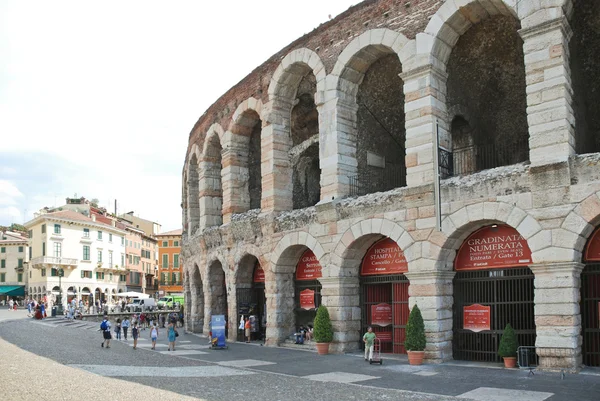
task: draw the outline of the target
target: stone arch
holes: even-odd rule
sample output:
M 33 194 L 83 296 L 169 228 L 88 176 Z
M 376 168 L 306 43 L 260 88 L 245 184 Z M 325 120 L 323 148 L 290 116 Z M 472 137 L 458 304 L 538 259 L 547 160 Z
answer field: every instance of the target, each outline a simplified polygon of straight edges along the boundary
M 189 302 L 187 297 L 186 300 L 186 308 L 189 312 L 189 318 L 188 327 L 192 332 L 201 333 L 204 327 L 205 302 L 204 295 L 204 287 L 199 267 L 197 263 L 194 263 L 190 272 L 186 271 L 184 276 L 188 277 L 186 290 L 189 294 Z
M 559 229 L 553 230 L 553 240 L 555 230 L 561 237 L 560 241 L 566 250 L 571 249 L 575 252 L 571 260 L 581 262 L 583 261 L 583 254 L 584 248 L 590 236 L 597 227 L 600 226 L 600 191 L 590 195 L 575 207 L 567 216 Z M 564 257 L 570 256 L 566 251 Z
M 185 220 L 184 225 L 187 225 L 187 232 L 189 229 L 189 236 L 193 235 L 199 227 L 200 217 L 199 180 L 199 163 L 201 159 L 201 155 L 200 148 L 197 144 L 193 144 L 186 163 L 184 171 L 184 203 L 187 204 L 187 208 L 184 208 L 184 212 Z
M 298 259 L 307 247 L 311 250 L 324 267 L 325 252 L 322 246 L 315 237 L 306 232 L 294 232 L 286 235 L 279 241 L 271 253 L 270 260 L 271 272 L 272 274 L 289 272 L 290 265 L 295 269 Z M 266 271 L 268 281 L 269 278 L 269 272 Z M 295 252 L 293 247 L 299 247 Z
M 229 274 L 225 258 L 219 253 L 215 251 L 206 257 L 204 281 L 205 309 L 204 318 L 204 329 L 207 333 L 210 327 L 210 322 L 212 315 L 219 314 L 229 316 L 228 294 L 230 290 L 229 285 Z M 228 321 L 229 330 L 231 334 L 231 318 Z
M 359 266 L 366 251 L 377 241 L 385 237 L 388 237 L 397 243 L 404 253 L 410 269 L 411 263 L 419 256 L 416 251 L 416 245 L 419 245 L 410 234 L 400 225 L 390 220 L 377 218 L 373 218 L 356 223 L 347 230 L 336 244 L 332 253 L 330 263 L 323 271 L 323 277 L 358 277 Z
M 262 120 L 263 108 L 262 100 L 251 97 L 242 102 L 237 108 L 233 115 L 227 132 L 225 136 L 223 181 L 224 197 L 225 222 L 230 221 L 230 215 L 234 213 L 242 213 L 252 209 L 259 209 L 261 205 L 262 192 L 261 155 Z
M 206 134 L 201 158 L 199 168 L 200 215 L 200 228 L 215 226 L 220 226 L 223 222 L 223 190 L 222 185 L 223 163 L 222 155 L 223 151 L 223 142 L 224 132 L 220 125 L 215 123 L 209 129 Z
M 482 202 L 465 206 L 442 219 L 442 233 L 445 237 L 432 233 L 430 240 L 440 246 L 439 256 L 435 269 L 439 271 L 452 271 L 457 251 L 465 239 L 476 230 L 487 225 L 496 224 L 505 224 L 516 229 L 527 242 L 532 253 L 533 264 L 553 259 L 549 252 L 553 252 L 557 249 L 550 240 L 550 231 L 544 230 L 536 219 L 517 206 L 502 202 Z M 433 238 L 434 234 L 438 238 Z
M 414 54 L 414 42 L 398 32 L 387 29 L 373 29 L 365 32 L 350 42 L 339 56 L 330 76 L 328 86 L 336 89 L 335 96 L 327 99 L 328 103 L 326 109 L 332 108 L 331 112 L 345 117 L 334 122 L 333 133 L 328 139 L 336 143 L 329 143 L 327 148 L 345 155 L 342 159 L 343 165 L 337 165 L 325 174 L 335 174 L 338 178 L 326 180 L 337 184 L 338 197 L 349 194 L 353 196 L 382 191 L 406 185 L 406 164 L 404 160 L 406 139 L 403 80 L 400 76 L 405 64 Z M 331 153 L 322 157 L 331 157 Z
M 268 92 L 270 101 L 268 111 L 263 113 L 265 124 L 261 135 L 278 145 L 270 147 L 267 154 L 261 155 L 263 159 L 269 161 L 262 166 L 263 184 L 263 192 L 271 194 L 262 201 L 275 210 L 289 210 L 294 208 L 293 193 L 293 168 L 290 153 L 295 145 L 292 140 L 292 112 L 297 103 L 298 91 L 303 81 L 310 81 L 313 85 L 314 97 L 309 100 L 318 113 L 319 132 L 325 132 L 321 109 L 322 100 L 325 89 L 326 70 L 318 55 L 309 49 L 303 48 L 294 50 L 285 56 L 275 71 L 269 85 Z M 323 182 L 321 176 L 318 182 Z

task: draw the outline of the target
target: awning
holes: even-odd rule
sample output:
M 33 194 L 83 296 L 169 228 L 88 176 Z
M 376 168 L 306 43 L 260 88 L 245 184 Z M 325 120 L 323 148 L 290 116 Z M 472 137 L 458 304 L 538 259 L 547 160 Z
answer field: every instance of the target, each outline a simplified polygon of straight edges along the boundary
M 13 296 L 24 296 L 25 294 L 25 287 L 23 286 L 0 286 L 0 295 Z

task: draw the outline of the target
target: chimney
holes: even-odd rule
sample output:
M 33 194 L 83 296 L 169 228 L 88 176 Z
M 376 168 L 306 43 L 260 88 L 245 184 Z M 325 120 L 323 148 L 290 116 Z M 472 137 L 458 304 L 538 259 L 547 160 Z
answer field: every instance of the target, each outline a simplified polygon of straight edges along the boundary
M 114 220 L 111 220 L 111 223 L 112 227 L 116 227 L 116 220 L 112 219 Z
M 95 222 L 96 222 L 96 216 L 97 215 L 93 214 L 90 216 L 92 217 L 92 221 Z

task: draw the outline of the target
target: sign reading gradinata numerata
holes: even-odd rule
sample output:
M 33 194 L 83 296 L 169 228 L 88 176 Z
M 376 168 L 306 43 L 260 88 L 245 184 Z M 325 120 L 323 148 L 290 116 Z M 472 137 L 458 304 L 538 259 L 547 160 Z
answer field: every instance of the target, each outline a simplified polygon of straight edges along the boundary
M 260 267 L 256 267 L 254 271 L 253 282 L 256 283 L 264 283 L 265 281 L 265 274 L 264 270 Z
M 311 250 L 306 250 L 302 255 L 298 263 L 296 273 L 296 280 L 315 280 L 322 277 L 321 266 L 317 258 Z
M 486 330 L 490 330 L 490 315 L 491 307 L 478 304 L 474 304 L 472 305 L 463 307 L 463 329 L 468 330 L 475 332 L 478 332 Z
M 455 270 L 470 270 L 526 266 L 532 263 L 531 252 L 526 241 L 514 228 L 507 226 L 485 227 L 475 232 L 465 240 L 459 250 L 455 260 Z
M 392 324 L 392 305 L 385 303 L 379 303 L 381 304 L 371 305 L 371 325 L 375 325 L 384 327 Z
M 585 261 L 589 262 L 591 261 L 595 262 L 600 261 L 600 228 L 598 228 L 593 234 L 587 245 L 585 255 Z
M 306 289 L 300 292 L 300 307 L 307 310 L 316 308 L 315 301 L 315 290 Z
M 408 266 L 403 252 L 396 243 L 396 242 L 389 238 L 386 238 L 374 244 L 367 252 L 363 260 L 361 267 L 361 275 L 365 276 L 369 275 L 398 274 L 404 273 L 408 271 Z

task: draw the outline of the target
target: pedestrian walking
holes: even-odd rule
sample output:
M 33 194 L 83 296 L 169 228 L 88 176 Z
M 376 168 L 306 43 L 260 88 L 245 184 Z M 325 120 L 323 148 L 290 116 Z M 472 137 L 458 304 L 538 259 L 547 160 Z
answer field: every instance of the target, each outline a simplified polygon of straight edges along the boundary
M 101 329 L 103 333 L 103 337 L 104 341 L 102 342 L 101 347 L 103 347 L 110 348 L 110 340 L 112 339 L 111 330 L 111 324 L 109 320 L 108 319 L 107 315 L 104 315 L 104 317 L 103 321 L 100 326 L 100 330 Z
M 364 358 L 365 356 L 365 361 L 368 361 L 372 360 L 373 356 L 373 349 L 374 341 L 376 337 L 376 334 L 372 331 L 372 327 L 370 326 L 369 326 L 366 333 L 365 333 L 363 337 L 363 341 L 365 344 L 365 351 Z
M 158 336 L 158 329 L 156 326 L 152 326 L 150 332 L 150 336 L 152 343 L 152 350 L 155 350 L 157 338 Z
M 175 344 L 176 338 L 178 335 L 178 333 L 176 329 L 176 320 L 171 320 L 169 324 L 167 329 L 168 331 L 168 336 L 169 346 L 168 351 L 175 351 Z
M 14 302 L 13 299 L 10 299 L 8 303 L 9 307 L 8 308 L 9 311 L 12 311 L 14 306 Z
M 117 318 L 115 326 L 115 336 L 117 340 L 120 340 L 121 338 L 121 322 L 120 318 Z
M 40 309 L 41 317 L 42 319 L 47 317 L 45 308 L 45 304 L 43 301 L 40 305 Z
M 244 325 L 245 331 L 246 343 L 250 343 L 251 335 L 251 323 L 249 318 L 246 318 L 245 327 Z
M 137 349 L 137 344 L 139 333 L 138 325 L 137 322 L 134 322 L 132 330 L 133 344 L 133 349 Z
M 128 330 L 130 326 L 130 322 L 128 318 L 129 317 L 125 317 L 122 323 L 122 327 L 123 331 L 124 340 L 127 340 L 128 338 Z

